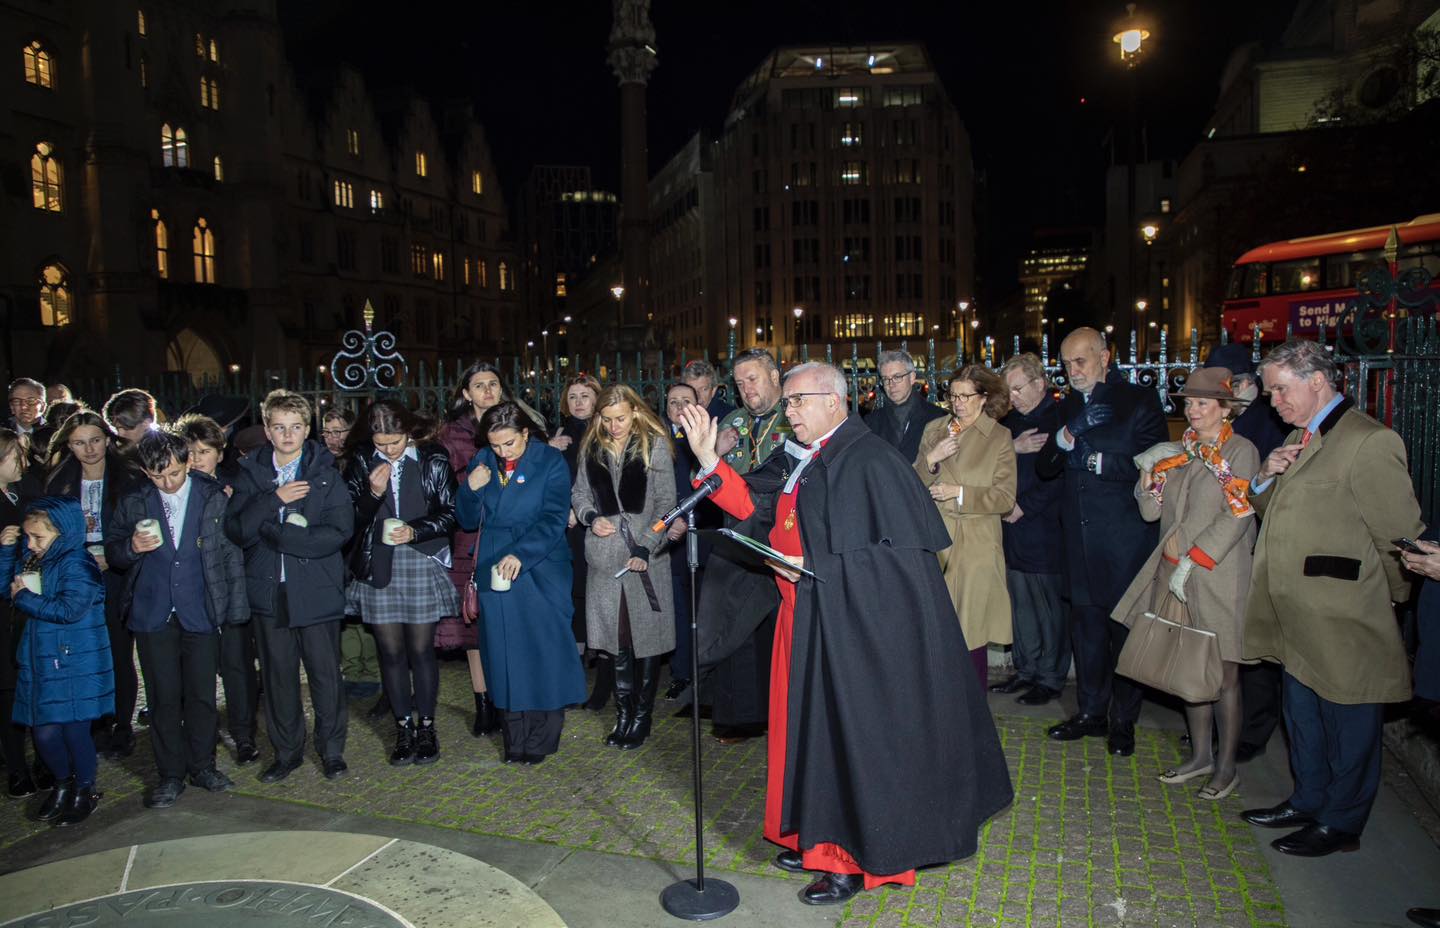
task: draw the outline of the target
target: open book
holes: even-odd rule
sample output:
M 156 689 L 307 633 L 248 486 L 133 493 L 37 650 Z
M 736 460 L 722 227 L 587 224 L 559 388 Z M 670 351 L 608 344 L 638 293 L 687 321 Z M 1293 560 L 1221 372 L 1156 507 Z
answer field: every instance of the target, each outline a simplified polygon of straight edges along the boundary
M 718 533 L 734 541 L 763 560 L 774 563 L 820 582 L 825 582 L 807 568 L 793 564 L 780 552 L 754 539 L 727 528 L 720 528 Z

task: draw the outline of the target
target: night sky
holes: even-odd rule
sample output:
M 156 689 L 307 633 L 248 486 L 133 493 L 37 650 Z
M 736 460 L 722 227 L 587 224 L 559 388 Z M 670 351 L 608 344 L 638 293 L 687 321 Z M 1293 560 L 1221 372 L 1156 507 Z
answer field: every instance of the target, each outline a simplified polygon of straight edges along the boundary
M 1110 37 L 1124 3 L 1075 0 L 975 4 L 929 0 L 734 0 L 722 3 L 656 0 L 652 8 L 660 62 L 649 88 L 651 174 L 699 128 L 719 130 L 735 87 L 776 45 L 923 40 L 971 136 L 977 175 L 980 295 L 994 302 L 1015 287 L 1015 265 L 1034 227 L 1101 223 L 1106 134 L 1126 117 L 1125 73 Z M 343 59 L 358 67 L 376 88 L 407 84 L 433 96 L 470 96 L 486 129 L 506 193 L 512 197 L 534 163 L 587 164 L 599 186 L 618 191 L 618 92 L 604 55 L 612 11 L 607 0 L 397 4 L 390 0 L 280 0 L 293 55 L 319 63 Z M 1248 41 L 1276 42 L 1294 6 L 1283 0 L 1149 0 L 1140 11 L 1156 20 L 1142 73 L 1140 107 L 1152 157 L 1181 158 L 1201 136 L 1217 95 L 1221 70 L 1233 50 Z M 419 12 L 445 8 L 446 17 Z

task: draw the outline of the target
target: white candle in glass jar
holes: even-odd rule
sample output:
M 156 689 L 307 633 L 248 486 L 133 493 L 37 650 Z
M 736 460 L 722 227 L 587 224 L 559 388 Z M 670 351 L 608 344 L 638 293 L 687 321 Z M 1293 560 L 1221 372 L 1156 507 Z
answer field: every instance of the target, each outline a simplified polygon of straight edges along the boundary
M 28 571 L 17 574 L 17 576 L 26 588 L 35 594 L 40 595 L 42 591 L 41 577 L 38 571 Z
M 407 524 L 404 520 L 396 518 L 385 518 L 382 529 L 382 540 L 389 545 L 396 545 L 401 543 L 394 539 L 394 533 L 398 530 L 404 528 Z
M 494 591 L 501 592 L 511 590 L 512 581 L 503 577 L 499 572 L 498 564 L 492 566 L 490 573 L 490 588 Z

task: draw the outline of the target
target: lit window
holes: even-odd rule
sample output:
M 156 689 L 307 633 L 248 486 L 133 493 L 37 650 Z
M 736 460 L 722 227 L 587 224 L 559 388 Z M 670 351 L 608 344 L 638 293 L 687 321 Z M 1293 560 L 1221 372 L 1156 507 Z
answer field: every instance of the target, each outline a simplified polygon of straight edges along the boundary
M 417 151 L 415 158 L 415 172 L 417 176 L 422 177 L 428 176 L 428 160 L 424 151 Z
M 148 56 L 141 54 L 139 58 L 139 63 L 138 68 L 140 85 L 144 88 L 148 89 L 149 85 L 148 64 Z
M 218 63 L 218 48 L 216 39 L 212 37 L 208 42 L 208 54 L 209 60 L 213 63 Z
M 1167 214 L 1171 212 L 1172 206 L 1172 200 L 1169 198 L 1162 198 L 1160 202 L 1160 209 L 1161 213 Z
M 151 209 L 151 217 L 154 223 L 154 235 L 156 258 L 156 271 L 161 278 L 168 279 L 169 275 L 168 248 L 168 230 L 157 209 Z
M 863 123 L 852 123 L 846 122 L 842 128 L 840 140 L 842 145 L 849 147 L 858 146 L 862 144 L 863 138 Z
M 198 57 L 205 57 L 206 52 L 204 39 L 200 33 L 195 33 L 195 50 Z
M 53 75 L 51 55 L 37 39 L 23 48 L 25 80 L 29 83 L 41 87 L 53 89 Z
M 141 10 L 137 10 L 137 31 L 139 35 L 143 37 L 147 35 L 147 28 L 146 17 L 142 8 Z
M 358 130 L 352 128 L 346 129 L 346 143 L 347 153 L 352 156 L 359 156 L 360 152 L 360 142 Z
M 864 161 L 848 161 L 843 163 L 840 176 L 841 185 L 865 185 L 867 181 L 867 167 Z
M 502 291 L 510 291 L 512 283 L 508 266 L 506 262 L 501 261 L 498 268 L 499 280 L 499 289 Z
M 188 136 L 183 128 L 172 129 L 167 122 L 162 127 L 161 133 L 162 139 L 162 165 L 169 167 L 188 167 Z
M 335 180 L 333 183 L 333 189 L 334 203 L 337 207 L 348 208 L 353 208 L 354 203 L 353 198 L 353 186 L 349 181 Z
M 372 189 L 370 193 L 370 207 L 372 214 L 378 214 L 384 210 L 384 196 L 382 191 Z
M 201 76 L 200 81 L 200 101 L 202 107 L 218 111 L 219 107 L 219 101 L 218 82 L 214 79 Z
M 197 220 L 192 233 L 192 245 L 194 265 L 194 278 L 197 283 L 216 283 L 215 260 L 215 244 L 213 231 L 208 226 L 206 219 L 202 217 Z
M 434 280 L 441 281 L 445 280 L 445 261 L 443 253 L 437 251 L 431 255 Z
M 424 245 L 420 244 L 412 244 L 412 274 L 417 277 L 423 277 L 427 275 L 428 254 Z
M 39 299 L 41 323 L 45 326 L 67 326 L 72 320 L 72 302 L 68 282 L 68 272 L 59 264 L 52 263 L 44 266 L 39 277 Z
M 563 272 L 556 273 L 555 292 L 556 297 L 567 297 L 567 274 Z
M 472 172 L 472 190 L 475 195 L 483 195 L 484 189 L 482 171 L 476 170 Z
M 837 88 L 835 92 L 835 107 L 840 108 L 854 108 L 864 106 L 866 101 L 865 88 Z
M 462 259 L 462 282 L 465 287 L 469 287 L 471 283 L 471 266 L 469 258 L 466 257 Z
M 213 173 L 215 181 L 220 182 L 224 182 L 224 177 L 223 166 L 221 157 L 217 155 L 213 159 Z
M 36 209 L 60 213 L 63 208 L 62 177 L 62 168 L 51 144 L 43 141 L 37 144 L 31 159 L 33 204 Z
M 488 262 L 482 258 L 476 260 L 477 283 L 480 288 L 488 288 Z

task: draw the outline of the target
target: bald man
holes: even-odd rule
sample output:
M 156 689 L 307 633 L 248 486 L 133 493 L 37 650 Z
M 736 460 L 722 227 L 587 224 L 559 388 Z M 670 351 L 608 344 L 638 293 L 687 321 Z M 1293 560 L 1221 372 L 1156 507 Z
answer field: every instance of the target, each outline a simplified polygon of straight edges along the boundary
M 1119 757 L 1134 754 L 1134 726 L 1142 700 L 1141 686 L 1113 673 L 1129 629 L 1110 618 L 1112 610 L 1158 542 L 1158 524 L 1143 521 L 1133 494 L 1139 475 L 1132 457 L 1168 438 L 1168 430 L 1156 390 L 1131 384 L 1110 366 L 1111 352 L 1101 333 L 1086 326 L 1070 333 L 1061 344 L 1061 360 L 1069 381 L 1069 393 L 1062 399 L 1059 418 L 1064 425 L 1051 435 L 1037 457 L 1036 472 L 1043 478 L 1063 478 L 1060 546 L 1077 682 L 1078 714 L 1048 730 L 1051 739 L 1066 741 L 1091 736 L 1108 736 L 1107 749 Z

